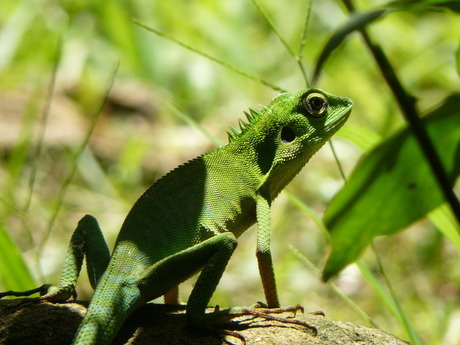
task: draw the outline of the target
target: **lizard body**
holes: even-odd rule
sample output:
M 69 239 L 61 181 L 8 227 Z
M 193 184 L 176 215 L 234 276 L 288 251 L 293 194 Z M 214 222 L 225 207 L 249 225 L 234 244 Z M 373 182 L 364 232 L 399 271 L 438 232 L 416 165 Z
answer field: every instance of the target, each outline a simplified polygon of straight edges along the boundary
M 187 315 L 193 324 L 206 325 L 214 314 L 205 314 L 205 309 L 237 244 L 237 238 L 254 223 L 258 222 L 257 257 L 268 308 L 279 307 L 270 249 L 270 207 L 273 200 L 302 168 L 310 158 L 345 122 L 352 108 L 352 101 L 346 98 L 337 97 L 317 89 L 311 89 L 279 95 L 268 107 L 246 113 L 248 123 L 240 122 L 240 130 L 230 134 L 228 144 L 179 166 L 154 183 L 136 202 L 123 223 L 111 258 L 96 220 L 88 215 L 81 220 L 72 238 L 59 287 L 51 286 L 41 300 L 67 300 L 73 293 L 85 253 L 90 281 L 97 288 L 73 344 L 109 344 L 132 311 L 153 299 L 174 292 L 179 284 L 197 272 L 202 270 L 187 303 Z M 175 302 L 175 297 L 169 297 L 169 301 Z

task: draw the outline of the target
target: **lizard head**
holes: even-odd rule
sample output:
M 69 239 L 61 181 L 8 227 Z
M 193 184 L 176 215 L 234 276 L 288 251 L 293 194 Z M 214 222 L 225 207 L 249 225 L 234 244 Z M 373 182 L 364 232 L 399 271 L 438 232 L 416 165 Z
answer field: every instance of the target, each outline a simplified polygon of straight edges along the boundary
M 302 168 L 320 147 L 324 145 L 335 132 L 345 123 L 352 109 L 353 103 L 349 98 L 335 96 L 318 89 L 309 89 L 291 93 L 284 93 L 275 98 L 268 107 L 264 107 L 261 112 L 251 112 L 253 118 L 249 118 L 251 131 L 242 128 L 242 132 L 251 132 L 252 140 L 255 144 L 254 151 L 258 166 L 263 176 L 261 187 L 269 193 L 273 200 Z

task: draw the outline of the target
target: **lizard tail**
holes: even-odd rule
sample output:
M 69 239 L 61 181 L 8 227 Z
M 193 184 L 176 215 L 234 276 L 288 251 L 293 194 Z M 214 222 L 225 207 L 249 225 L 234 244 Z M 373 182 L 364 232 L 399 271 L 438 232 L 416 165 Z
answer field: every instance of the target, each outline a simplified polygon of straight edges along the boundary
M 113 277 L 108 276 L 100 282 L 106 286 L 98 286 L 89 306 L 86 314 L 82 322 L 72 343 L 74 345 L 106 345 L 110 344 L 127 318 L 141 303 L 141 298 L 138 288 L 133 284 L 118 281 Z

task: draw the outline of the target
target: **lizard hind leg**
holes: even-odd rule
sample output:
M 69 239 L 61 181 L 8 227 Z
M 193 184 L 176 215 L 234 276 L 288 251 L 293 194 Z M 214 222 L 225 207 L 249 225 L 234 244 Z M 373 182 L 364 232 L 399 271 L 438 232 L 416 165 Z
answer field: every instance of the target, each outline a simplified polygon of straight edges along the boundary
M 28 296 L 36 293 L 40 294 L 39 300 L 54 301 L 64 301 L 72 297 L 76 298 L 75 286 L 81 270 L 84 256 L 86 255 L 87 269 L 90 282 L 94 289 L 106 269 L 110 260 L 110 253 L 99 226 L 96 219 L 89 215 L 85 215 L 79 222 L 71 237 L 63 267 L 59 286 L 49 284 L 45 284 L 37 288 L 21 292 L 9 291 L 0 293 L 0 298 L 7 296 Z
M 192 312 L 195 315 L 204 315 L 208 303 L 237 244 L 235 236 L 231 232 L 226 232 L 212 237 L 169 256 L 153 264 L 144 271 L 138 281 L 138 286 L 144 301 L 146 302 L 165 294 L 166 301 L 174 302 L 176 298 L 176 287 L 201 269 L 203 270 L 198 279 L 190 297 L 187 307 L 188 313 Z M 213 271 L 208 277 L 207 271 Z M 208 278 L 203 279 L 203 275 Z
M 51 286 L 47 293 L 40 298 L 44 300 L 66 300 L 72 296 L 76 298 L 75 288 L 77 280 L 80 274 L 84 256 L 86 256 L 87 270 L 88 275 L 91 286 L 95 289 L 96 286 L 106 269 L 110 260 L 110 253 L 98 223 L 96 219 L 90 215 L 85 215 L 79 222 L 72 235 L 65 259 L 59 286 Z

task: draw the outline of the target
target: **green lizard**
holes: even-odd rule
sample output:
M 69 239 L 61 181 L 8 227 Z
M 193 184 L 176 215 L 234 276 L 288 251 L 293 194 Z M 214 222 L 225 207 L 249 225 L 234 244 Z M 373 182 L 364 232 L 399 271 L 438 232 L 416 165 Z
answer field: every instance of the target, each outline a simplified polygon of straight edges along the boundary
M 268 107 L 246 113 L 249 122 L 240 121 L 240 130 L 232 129 L 228 144 L 179 166 L 153 184 L 137 201 L 126 218 L 119 234 L 111 257 L 96 219 L 88 215 L 82 218 L 73 234 L 67 254 L 59 287 L 48 285 L 30 291 L 45 291 L 39 299 L 50 301 L 68 300 L 75 292 L 75 286 L 85 254 L 91 284 L 96 288 L 86 314 L 72 344 L 109 344 L 131 312 L 153 299 L 164 295 L 167 303 L 177 302 L 177 286 L 198 271 L 202 270 L 188 300 L 186 312 L 191 324 L 208 327 L 224 310 L 206 314 L 205 310 L 231 256 L 237 245 L 237 238 L 254 223 L 258 224 L 257 257 L 268 309 L 274 312 L 280 310 L 270 249 L 270 207 L 273 200 L 303 167 L 311 157 L 346 121 L 353 105 L 351 99 L 334 96 L 316 88 L 278 95 Z M 246 313 L 262 314 L 255 309 L 231 308 L 225 311 L 225 315 L 238 315 Z M 15 294 L 9 291 L 1 295 Z

